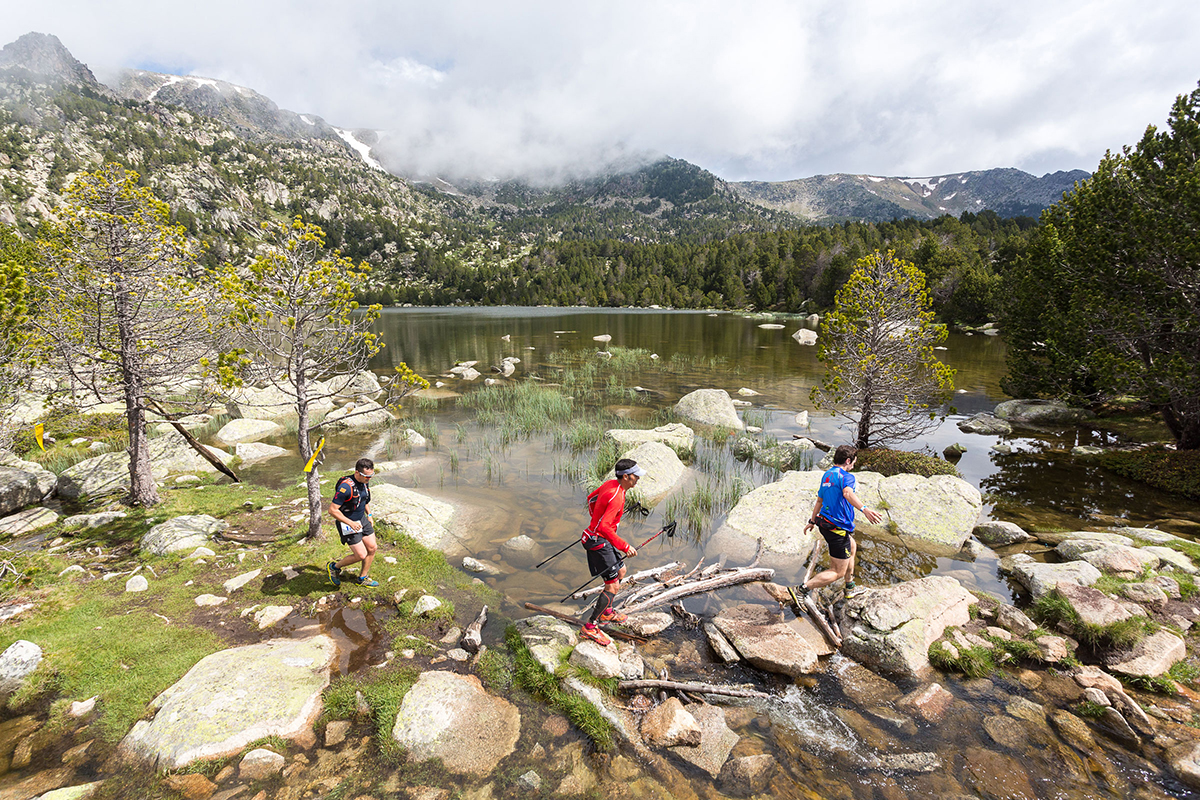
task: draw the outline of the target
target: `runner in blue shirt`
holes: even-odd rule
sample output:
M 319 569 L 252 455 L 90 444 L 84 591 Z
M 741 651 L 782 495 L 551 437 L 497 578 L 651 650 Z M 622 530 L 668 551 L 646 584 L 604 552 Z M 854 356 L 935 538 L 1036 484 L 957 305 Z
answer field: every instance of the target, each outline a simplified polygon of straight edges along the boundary
M 834 453 L 834 465 L 823 474 L 812 514 L 804 530 L 806 534 L 816 525 L 827 544 L 830 552 L 831 568 L 818 573 L 792 591 L 793 599 L 803 599 L 814 589 L 828 585 L 842 578 L 846 578 L 845 595 L 849 599 L 860 592 L 854 581 L 854 570 L 857 545 L 853 537 L 855 509 L 860 510 L 872 524 L 878 524 L 883 517 L 867 507 L 855 495 L 856 478 L 851 472 L 856 461 L 857 448 L 849 445 L 840 445 Z

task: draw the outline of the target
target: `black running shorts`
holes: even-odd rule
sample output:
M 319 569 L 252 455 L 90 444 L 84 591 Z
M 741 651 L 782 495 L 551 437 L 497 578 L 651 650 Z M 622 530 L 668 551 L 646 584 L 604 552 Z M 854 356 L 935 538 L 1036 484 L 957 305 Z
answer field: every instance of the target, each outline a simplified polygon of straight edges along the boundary
M 339 520 L 335 520 L 335 526 L 342 543 L 346 545 L 352 545 L 360 543 L 365 536 L 374 536 L 373 524 L 369 515 L 358 521 L 362 523 L 362 531 L 355 531 L 348 525 Z
M 618 580 L 619 572 L 622 562 L 612 544 L 604 539 L 604 544 L 596 550 L 587 550 L 589 570 L 592 576 L 600 575 L 606 583 Z
M 817 526 L 828 546 L 831 558 L 845 560 L 851 557 L 851 532 L 838 527 L 822 516 L 818 515 L 817 520 Z

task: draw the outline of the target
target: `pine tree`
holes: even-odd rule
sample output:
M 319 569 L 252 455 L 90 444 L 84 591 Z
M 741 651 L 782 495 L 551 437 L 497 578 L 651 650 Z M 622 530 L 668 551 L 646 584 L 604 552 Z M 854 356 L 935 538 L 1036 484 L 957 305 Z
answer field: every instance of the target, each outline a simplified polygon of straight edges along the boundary
M 953 370 L 936 359 L 934 347 L 946 339 L 945 326 L 936 325 L 922 274 L 913 264 L 877 251 L 859 260 L 835 299 L 835 309 L 821 321 L 818 357 L 827 367 L 824 382 L 810 393 L 814 404 L 846 418 L 856 425 L 856 446 L 861 448 L 914 438 L 938 424 L 937 409 L 947 401 L 953 389 Z

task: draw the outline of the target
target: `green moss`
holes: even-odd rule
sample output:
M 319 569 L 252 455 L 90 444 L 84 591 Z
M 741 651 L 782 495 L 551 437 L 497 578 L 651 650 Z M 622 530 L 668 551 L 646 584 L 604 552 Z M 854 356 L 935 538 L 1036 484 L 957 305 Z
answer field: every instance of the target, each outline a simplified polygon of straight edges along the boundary
M 1164 491 L 1194 500 L 1200 500 L 1200 451 L 1195 450 L 1181 451 L 1158 446 L 1135 451 L 1114 451 L 1095 456 L 1095 460 L 1107 469 L 1121 476 L 1144 483 Z
M 610 726 L 591 703 L 580 697 L 562 690 L 557 677 L 546 670 L 531 654 L 514 626 L 510 626 L 506 631 L 505 638 L 509 650 L 513 655 L 513 677 L 515 683 L 533 696 L 565 714 L 577 727 L 592 739 L 599 750 L 610 750 L 613 746 L 613 740 Z
M 1180 595 L 1182 599 L 1189 599 L 1197 595 L 1198 590 L 1196 581 L 1194 577 L 1186 573 L 1177 572 L 1172 575 L 1179 585 Z
M 886 476 L 901 474 L 916 474 L 926 477 L 937 475 L 946 475 L 959 476 L 956 467 L 951 463 L 931 454 L 878 448 L 859 450 L 856 471 L 865 471 L 876 472 Z

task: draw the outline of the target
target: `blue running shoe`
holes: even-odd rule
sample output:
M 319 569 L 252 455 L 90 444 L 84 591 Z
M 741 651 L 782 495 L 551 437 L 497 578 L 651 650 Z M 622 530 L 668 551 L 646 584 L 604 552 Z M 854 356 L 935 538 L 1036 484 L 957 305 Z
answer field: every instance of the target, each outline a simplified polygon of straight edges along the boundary
M 366 587 L 377 587 L 381 584 L 367 576 L 361 576 L 355 579 L 355 580 L 358 585 Z
M 327 575 L 335 587 L 340 587 L 341 581 L 340 574 L 341 570 L 333 560 L 327 563 Z

